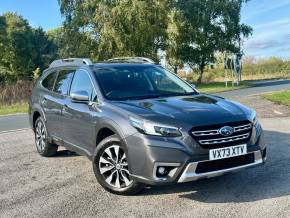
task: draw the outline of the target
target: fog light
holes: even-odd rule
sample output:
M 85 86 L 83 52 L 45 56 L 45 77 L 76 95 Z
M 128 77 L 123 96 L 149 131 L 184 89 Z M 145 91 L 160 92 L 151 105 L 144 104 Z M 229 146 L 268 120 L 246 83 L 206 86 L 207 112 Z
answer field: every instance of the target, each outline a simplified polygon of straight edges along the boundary
M 161 176 L 166 174 L 167 172 L 165 167 L 158 167 L 158 174 L 161 175 Z
M 181 164 L 179 163 L 156 163 L 153 169 L 153 177 L 157 180 L 163 181 L 168 180 L 169 180 L 174 177 L 175 174 L 178 168 Z

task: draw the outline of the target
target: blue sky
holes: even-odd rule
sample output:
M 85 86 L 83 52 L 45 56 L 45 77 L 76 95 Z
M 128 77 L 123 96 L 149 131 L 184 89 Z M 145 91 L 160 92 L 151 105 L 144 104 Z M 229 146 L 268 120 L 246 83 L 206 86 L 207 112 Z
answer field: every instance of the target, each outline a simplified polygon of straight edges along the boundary
M 259 57 L 276 56 L 289 59 L 290 57 L 290 0 L 251 0 L 242 10 L 242 22 L 248 24 L 254 28 L 254 32 L 250 39 L 244 43 L 244 48 L 246 55 L 249 55 Z
M 61 25 L 62 21 L 60 12 L 58 2 L 57 0 L 0 0 L 0 15 L 4 12 L 11 11 L 16 12 L 21 15 L 26 19 L 27 19 L 32 26 L 36 27 L 40 26 L 44 28 L 46 30 L 50 29 L 55 28 L 60 25 Z
M 250 39 L 244 42 L 244 49 L 245 55 L 259 57 L 277 56 L 280 57 L 290 59 L 290 0 L 251 0 L 242 8 L 242 22 L 250 25 L 254 28 L 254 32 Z M 11 11 L 17 12 L 29 21 L 31 25 L 35 27 L 40 26 L 47 30 L 57 27 L 63 22 L 59 11 L 58 0 L 0 0 L 0 15 L 4 12 Z

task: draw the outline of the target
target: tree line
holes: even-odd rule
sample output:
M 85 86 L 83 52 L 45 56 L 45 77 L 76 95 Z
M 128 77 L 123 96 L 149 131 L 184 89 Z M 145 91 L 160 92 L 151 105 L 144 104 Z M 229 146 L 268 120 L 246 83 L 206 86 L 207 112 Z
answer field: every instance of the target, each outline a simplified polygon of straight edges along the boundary
M 160 52 L 165 52 L 167 63 L 175 72 L 185 64 L 191 68 L 199 74 L 198 82 L 202 81 L 203 73 L 206 66 L 214 62 L 216 53 L 237 53 L 241 51 L 240 43 L 242 39 L 249 36 L 252 32 L 252 28 L 247 25 L 241 23 L 241 7 L 248 0 L 134 0 L 58 0 L 64 21 L 61 27 L 46 32 L 39 28 L 32 28 L 25 19 L 14 13 L 6 13 L 0 16 L 0 81 L 12 81 L 22 79 L 32 79 L 34 74 L 38 74 L 54 59 L 72 57 L 89 57 L 95 61 L 122 56 L 142 56 L 151 58 L 158 61 Z

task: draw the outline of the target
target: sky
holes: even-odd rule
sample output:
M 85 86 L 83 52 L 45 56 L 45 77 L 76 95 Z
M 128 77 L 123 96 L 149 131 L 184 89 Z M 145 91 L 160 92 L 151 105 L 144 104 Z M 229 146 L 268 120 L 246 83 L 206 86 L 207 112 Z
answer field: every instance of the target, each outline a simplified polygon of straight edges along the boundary
M 248 40 L 243 43 L 244 51 L 245 55 L 250 56 L 254 56 L 258 58 L 262 58 L 272 56 L 277 56 L 286 59 L 290 59 L 290 0 L 250 0 L 242 9 L 242 22 L 253 27 L 254 31 L 252 36 Z M 24 17 L 34 27 L 40 26 L 46 30 L 52 29 L 58 27 L 62 22 L 62 18 L 60 14 L 59 6 L 57 0 L 0 0 L 0 14 L 9 11 L 16 12 Z
M 290 0 L 252 0 L 245 5 L 242 9 L 242 22 L 249 25 L 253 27 L 254 31 L 252 36 L 244 44 L 244 51 L 246 55 L 258 57 L 264 57 L 275 56 L 287 59 L 290 59 Z

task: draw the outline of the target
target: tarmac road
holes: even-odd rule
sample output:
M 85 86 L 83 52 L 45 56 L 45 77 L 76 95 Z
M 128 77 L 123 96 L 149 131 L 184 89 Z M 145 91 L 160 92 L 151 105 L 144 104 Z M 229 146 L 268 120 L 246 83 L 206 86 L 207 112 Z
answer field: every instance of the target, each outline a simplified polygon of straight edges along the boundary
M 87 158 L 64 151 L 59 152 L 56 157 L 48 158 L 40 157 L 36 152 L 33 137 L 31 130 L 25 130 L 14 132 L 0 133 L 0 217 L 86 217 L 226 217 L 290 217 L 290 118 L 270 118 L 260 120 L 264 128 L 268 144 L 268 159 L 266 165 L 241 171 L 215 178 L 171 186 L 155 187 L 147 189 L 137 196 L 119 196 L 111 194 L 103 190 L 94 177 L 91 164 Z
M 248 88 L 237 90 L 229 91 L 215 94 L 226 98 L 239 97 L 244 97 L 253 95 L 257 95 L 270 92 L 283 90 L 286 89 L 290 89 L 290 80 L 272 80 L 268 81 L 255 81 L 251 83 L 255 84 L 255 87 Z
M 17 115 L 0 116 L 0 132 L 5 131 L 15 130 L 18 129 L 29 128 L 29 124 L 28 115 L 26 114 L 15 114 Z
M 219 93 L 215 94 L 226 98 L 246 97 L 247 96 L 261 94 L 267 92 L 277 91 L 285 89 L 290 89 L 290 80 L 276 80 L 272 81 L 257 81 L 252 83 L 255 83 L 256 87 L 237 90 Z M 3 131 L 7 131 L 25 128 L 30 128 L 28 120 L 28 116 L 26 114 L 22 114 L 20 115 L 0 116 L 0 132 Z

